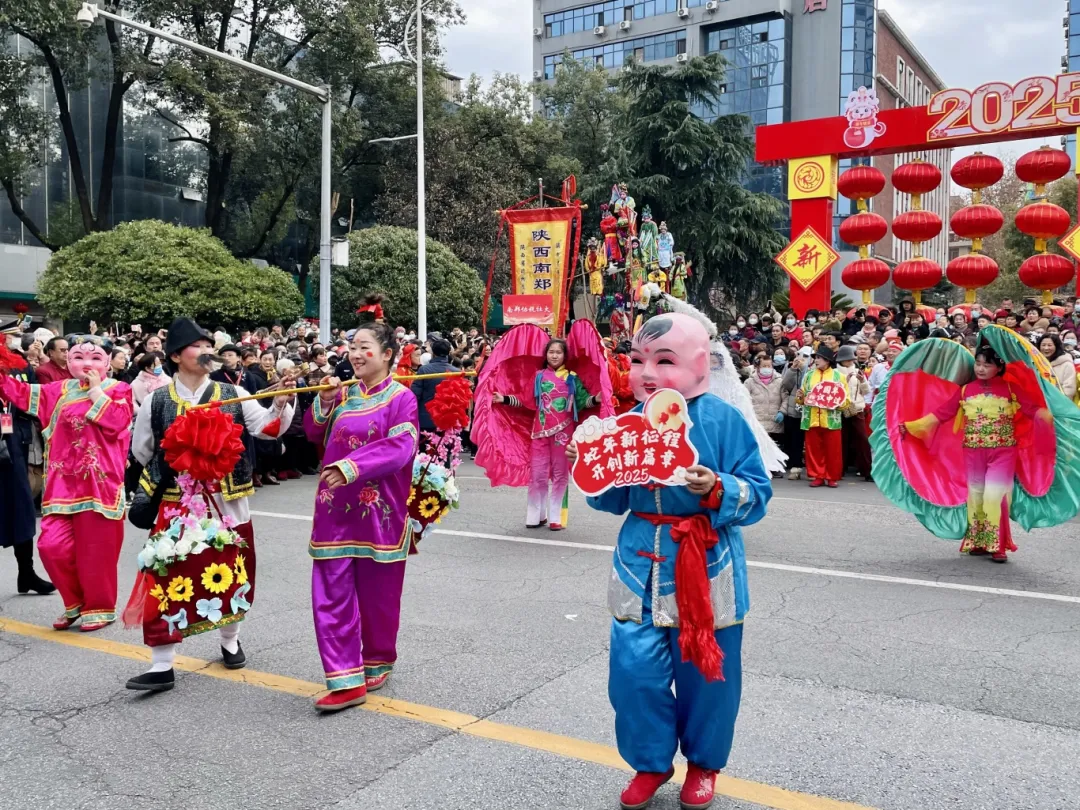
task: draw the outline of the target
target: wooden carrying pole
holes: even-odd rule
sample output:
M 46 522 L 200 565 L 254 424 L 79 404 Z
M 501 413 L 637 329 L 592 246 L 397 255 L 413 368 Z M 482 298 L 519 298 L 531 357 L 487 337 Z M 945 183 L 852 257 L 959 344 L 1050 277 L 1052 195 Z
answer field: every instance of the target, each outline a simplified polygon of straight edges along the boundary
M 194 410 L 211 407 L 216 407 L 246 401 L 282 396 L 291 396 L 298 393 L 317 392 L 334 389 L 339 386 L 329 384 L 288 389 L 266 390 L 251 395 L 206 403 L 189 408 L 188 410 Z M 466 372 L 448 372 L 418 375 L 393 375 L 394 381 L 462 377 L 469 377 L 476 376 L 476 371 Z M 342 381 L 341 386 L 346 388 L 352 381 Z

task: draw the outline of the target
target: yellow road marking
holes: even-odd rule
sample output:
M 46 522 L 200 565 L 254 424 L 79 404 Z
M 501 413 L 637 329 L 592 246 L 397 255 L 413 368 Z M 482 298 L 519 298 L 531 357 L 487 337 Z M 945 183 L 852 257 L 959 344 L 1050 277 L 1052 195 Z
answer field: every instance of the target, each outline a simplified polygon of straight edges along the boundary
M 436 726 L 478 738 L 514 744 L 531 749 L 624 771 L 631 770 L 614 747 L 541 731 L 484 720 L 471 715 L 371 694 L 361 709 Z M 716 794 L 776 810 L 874 810 L 865 806 L 785 789 L 721 774 L 717 777 Z M 253 686 L 297 696 L 310 698 L 326 691 L 323 685 L 276 674 L 245 669 L 228 671 L 219 663 L 178 655 L 174 664 L 176 669 L 218 679 Z M 150 657 L 148 648 L 75 632 L 60 632 L 42 626 L 0 617 L 0 631 L 129 659 L 148 662 Z M 681 784 L 685 777 L 685 766 L 677 766 L 674 781 Z

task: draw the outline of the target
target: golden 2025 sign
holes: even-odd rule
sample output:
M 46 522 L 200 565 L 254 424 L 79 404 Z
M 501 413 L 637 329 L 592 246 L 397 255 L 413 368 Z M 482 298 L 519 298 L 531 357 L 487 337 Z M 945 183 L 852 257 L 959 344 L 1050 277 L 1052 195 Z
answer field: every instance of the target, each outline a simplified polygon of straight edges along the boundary
M 1068 73 L 1054 77 L 1031 77 L 1012 85 L 1000 82 L 989 82 L 972 91 L 961 89 L 948 89 L 936 93 L 929 102 L 927 112 L 933 123 L 926 138 L 931 142 L 1014 132 L 1029 132 L 1036 135 L 1040 130 L 1080 125 L 1080 73 Z

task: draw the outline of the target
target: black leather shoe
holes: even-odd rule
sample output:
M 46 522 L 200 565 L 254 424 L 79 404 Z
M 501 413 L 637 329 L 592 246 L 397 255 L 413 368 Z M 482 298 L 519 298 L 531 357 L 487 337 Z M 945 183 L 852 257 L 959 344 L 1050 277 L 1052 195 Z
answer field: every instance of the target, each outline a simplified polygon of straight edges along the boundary
M 139 691 L 161 692 L 173 689 L 175 682 L 174 670 L 170 669 L 163 672 L 147 672 L 128 680 L 126 685 L 127 689 Z
M 223 664 L 226 669 L 240 669 L 245 667 L 246 663 L 246 657 L 238 640 L 238 649 L 235 654 L 231 653 L 222 646 L 221 649 Z
M 32 570 L 25 573 L 20 572 L 17 579 L 17 589 L 19 594 L 26 594 L 33 590 L 36 594 L 44 595 L 51 594 L 56 591 L 56 587 L 50 582 L 41 578 Z

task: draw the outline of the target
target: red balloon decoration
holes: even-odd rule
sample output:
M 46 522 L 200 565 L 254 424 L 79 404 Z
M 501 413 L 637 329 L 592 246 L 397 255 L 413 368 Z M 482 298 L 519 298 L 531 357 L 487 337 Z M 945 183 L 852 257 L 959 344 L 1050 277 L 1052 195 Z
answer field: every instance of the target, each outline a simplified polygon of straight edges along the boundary
M 881 192 L 885 187 L 886 179 L 881 171 L 871 166 L 858 165 L 846 170 L 838 179 L 838 190 L 843 196 L 856 201 L 858 212 L 846 218 L 839 227 L 839 236 L 846 243 L 858 247 L 860 258 L 847 266 L 842 273 L 842 281 L 848 288 L 861 290 L 864 305 L 871 305 L 873 301 L 873 290 L 885 284 L 889 278 L 889 266 L 882 261 L 870 258 L 870 246 L 884 238 L 888 231 L 888 223 L 883 217 L 868 210 L 867 200 Z
M 1042 290 L 1042 304 L 1049 305 L 1052 301 L 1052 291 L 1070 282 L 1075 274 L 1073 262 L 1064 256 L 1046 253 L 1040 253 L 1025 260 L 1020 266 L 1018 275 L 1022 283 L 1030 287 Z
M 857 201 L 858 211 L 867 211 L 867 206 L 865 201 L 877 195 L 885 188 L 886 178 L 880 170 L 870 166 L 859 165 L 846 170 L 838 179 L 837 187 L 840 194 L 849 199 Z

